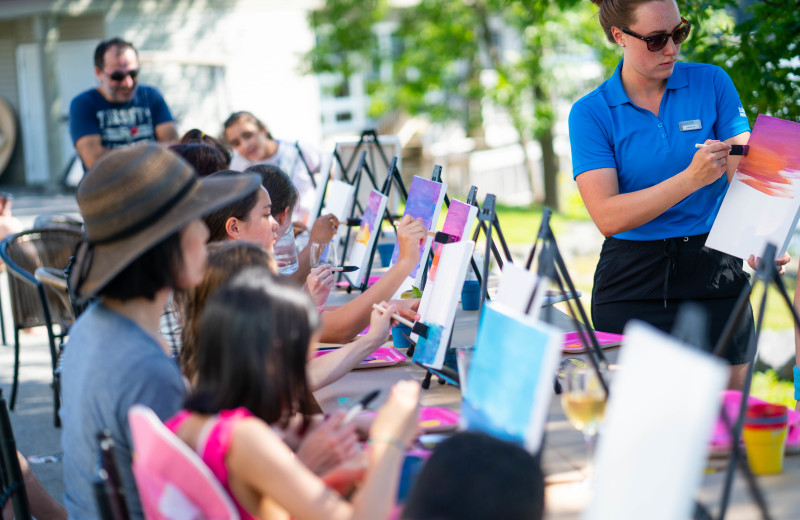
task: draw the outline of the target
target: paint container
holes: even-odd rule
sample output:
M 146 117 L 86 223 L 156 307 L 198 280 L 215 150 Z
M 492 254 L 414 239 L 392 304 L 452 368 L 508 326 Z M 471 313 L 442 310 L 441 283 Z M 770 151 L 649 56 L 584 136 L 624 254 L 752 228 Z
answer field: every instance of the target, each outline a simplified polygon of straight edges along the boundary
M 407 348 L 411 346 L 410 341 L 406 338 L 410 338 L 411 334 L 411 327 L 402 324 L 398 324 L 391 328 L 391 332 L 393 341 L 393 345 L 397 348 Z
M 377 248 L 379 254 L 382 267 L 389 267 L 391 262 L 391 258 L 394 250 L 395 245 L 392 243 L 384 243 L 382 244 L 378 244 Z
M 749 465 L 754 474 L 761 475 L 781 473 L 783 468 L 788 421 L 787 407 L 768 403 L 756 403 L 748 406 L 744 423 L 743 436 Z
M 466 280 L 461 293 L 461 304 L 464 311 L 478 310 L 480 306 L 480 283 L 476 280 Z

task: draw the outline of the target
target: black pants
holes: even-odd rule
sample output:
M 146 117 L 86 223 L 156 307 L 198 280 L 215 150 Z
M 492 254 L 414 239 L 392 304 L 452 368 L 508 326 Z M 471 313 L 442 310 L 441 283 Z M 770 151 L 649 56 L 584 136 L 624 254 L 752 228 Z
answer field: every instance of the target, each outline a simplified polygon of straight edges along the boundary
M 729 255 L 704 247 L 706 235 L 650 241 L 633 241 L 608 238 L 604 242 L 595 275 L 592 302 L 592 317 L 595 329 L 606 332 L 621 333 L 626 322 L 632 318 L 644 321 L 666 332 L 671 332 L 679 305 L 687 300 L 697 303 L 708 309 L 710 320 L 708 344 L 713 349 L 719 339 L 740 294 L 749 282 L 748 275 L 742 270 L 742 261 Z M 732 341 L 724 355 L 731 364 L 741 364 L 751 361 L 747 356 L 747 348 L 754 333 L 753 311 L 748 304 L 745 314 L 738 324 Z

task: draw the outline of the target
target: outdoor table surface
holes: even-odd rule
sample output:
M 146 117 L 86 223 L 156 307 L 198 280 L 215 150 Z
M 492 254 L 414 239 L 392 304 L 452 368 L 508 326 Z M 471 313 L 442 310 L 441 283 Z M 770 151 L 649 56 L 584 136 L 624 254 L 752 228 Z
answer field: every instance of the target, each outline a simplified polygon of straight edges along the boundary
M 591 491 L 583 481 L 586 464 L 586 448 L 582 434 L 571 425 L 564 414 L 558 397 L 551 402 L 545 434 L 542 462 L 546 480 L 546 520 L 577 520 L 588 502 Z M 406 379 L 423 380 L 426 371 L 409 360 L 389 367 L 354 370 L 338 381 L 314 393 L 324 412 L 332 412 L 346 399 L 358 398 L 377 387 L 383 390 L 371 407 L 375 409 L 388 398 L 388 391 L 395 382 Z M 783 474 L 755 477 L 765 496 L 772 519 L 800 519 L 800 455 L 786 455 Z M 728 458 L 710 458 L 697 498 L 716 519 L 722 494 Z M 726 518 L 733 520 L 748 520 L 760 518 L 758 510 L 751 499 L 741 471 L 737 470 Z M 441 406 L 456 410 L 460 408 L 461 394 L 456 386 L 439 384 L 435 375 L 428 390 L 421 390 L 421 406 Z M 462 311 L 459 305 L 456 315 L 452 346 L 465 346 L 474 344 L 479 318 L 479 311 Z M 550 321 L 566 331 L 574 330 L 567 315 L 555 308 Z M 328 304 L 341 304 L 358 295 L 355 291 L 349 295 L 342 292 L 333 293 Z M 616 361 L 619 347 L 603 350 L 611 363 Z M 563 358 L 572 357 L 587 359 L 587 354 L 565 354 Z

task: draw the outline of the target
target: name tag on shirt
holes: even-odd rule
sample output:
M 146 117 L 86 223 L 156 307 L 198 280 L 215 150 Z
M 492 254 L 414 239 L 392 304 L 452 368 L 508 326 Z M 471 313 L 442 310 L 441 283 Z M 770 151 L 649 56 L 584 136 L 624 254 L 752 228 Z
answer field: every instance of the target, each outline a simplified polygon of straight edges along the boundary
M 680 131 L 689 131 L 698 130 L 702 129 L 702 125 L 701 120 L 698 119 L 694 120 L 683 121 L 679 122 L 679 127 Z

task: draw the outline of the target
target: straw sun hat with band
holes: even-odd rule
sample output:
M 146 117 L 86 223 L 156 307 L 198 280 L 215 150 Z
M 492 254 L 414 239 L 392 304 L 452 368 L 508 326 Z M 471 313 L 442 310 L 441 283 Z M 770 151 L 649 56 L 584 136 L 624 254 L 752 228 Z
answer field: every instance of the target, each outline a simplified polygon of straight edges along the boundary
M 199 179 L 190 165 L 174 153 L 156 144 L 129 147 L 112 151 L 99 160 L 87 173 L 77 190 L 77 201 L 85 223 L 85 237 L 76 249 L 75 261 L 70 277 L 70 286 L 75 295 L 81 299 L 92 297 L 126 267 L 151 248 L 192 221 L 242 198 L 259 188 L 260 179 L 257 175 L 247 174 L 229 177 Z

